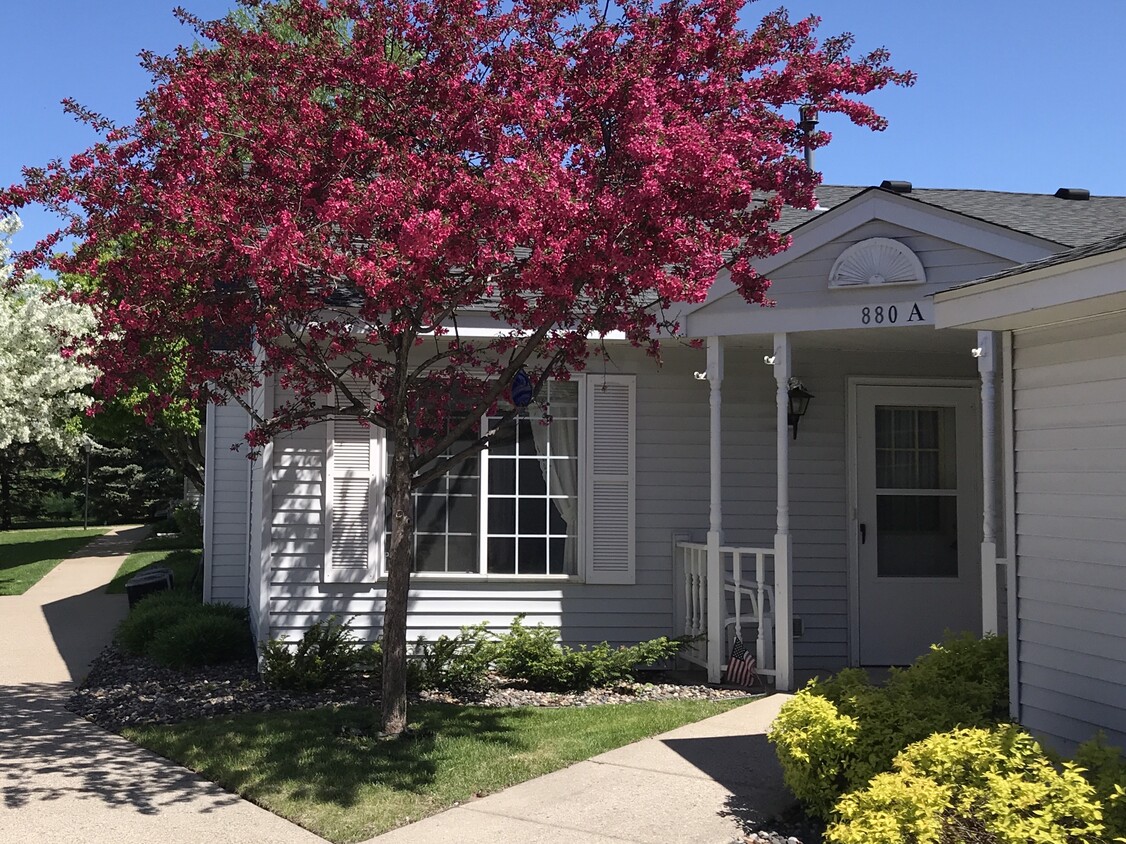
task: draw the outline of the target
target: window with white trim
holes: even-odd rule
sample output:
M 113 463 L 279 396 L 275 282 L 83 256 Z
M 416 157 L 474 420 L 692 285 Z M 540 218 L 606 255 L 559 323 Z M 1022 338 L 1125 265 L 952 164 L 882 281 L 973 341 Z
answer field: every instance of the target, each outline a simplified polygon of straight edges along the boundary
M 497 432 L 490 449 L 461 461 L 445 475 L 413 491 L 415 526 L 415 572 L 420 575 L 543 577 L 581 576 L 589 583 L 627 584 L 635 581 L 634 539 L 635 381 L 633 375 L 599 375 L 546 383 L 536 403 Z M 333 551 L 326 554 L 326 570 L 348 566 L 347 577 L 326 576 L 326 581 L 372 582 L 383 572 L 383 539 L 391 525 L 383 503 L 384 477 L 394 445 L 380 433 L 372 438 L 371 483 L 362 490 L 347 488 L 347 509 L 332 499 L 325 502 L 335 529 L 345 528 L 367 492 L 372 531 L 364 567 L 360 548 L 346 560 Z M 340 459 L 349 452 L 328 424 L 327 475 L 349 481 L 355 469 Z M 477 428 L 450 449 L 455 454 L 476 440 Z M 499 421 L 499 416 L 487 416 L 480 422 L 487 427 Z M 330 481 L 331 489 L 345 488 Z

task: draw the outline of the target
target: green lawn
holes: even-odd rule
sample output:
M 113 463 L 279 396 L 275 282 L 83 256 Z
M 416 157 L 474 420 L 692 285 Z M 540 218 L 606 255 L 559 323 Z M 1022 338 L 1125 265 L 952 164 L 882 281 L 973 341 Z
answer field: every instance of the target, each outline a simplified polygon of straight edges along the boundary
M 747 701 L 671 701 L 558 709 L 530 708 L 499 709 L 431 704 L 413 706 L 409 715 L 419 734 L 407 740 L 387 742 L 368 737 L 375 715 L 370 708 L 242 715 L 184 724 L 125 730 L 126 737 L 192 769 L 224 787 L 338 844 L 351 844 L 443 810 L 478 793 L 490 793 L 634 741 L 729 710 Z
M 154 537 L 139 543 L 134 552 L 125 559 L 106 591 L 111 594 L 120 594 L 125 592 L 125 585 L 129 578 L 138 572 L 151 566 L 160 565 L 172 569 L 176 589 L 188 589 L 202 552 L 199 539 L 177 535 L 164 537 Z
M 76 528 L 20 529 L 9 531 L 0 531 L 0 596 L 21 595 L 53 569 L 61 560 L 72 555 L 94 538 L 107 532 L 108 528 L 104 527 L 86 529 Z

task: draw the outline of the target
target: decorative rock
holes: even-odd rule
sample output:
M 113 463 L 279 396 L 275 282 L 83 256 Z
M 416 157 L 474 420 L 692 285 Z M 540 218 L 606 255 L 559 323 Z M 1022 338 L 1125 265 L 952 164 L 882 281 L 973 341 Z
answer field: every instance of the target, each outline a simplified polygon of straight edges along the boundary
M 111 645 L 96 659 L 87 678 L 67 704 L 68 709 L 105 728 L 118 732 L 125 726 L 174 723 L 197 718 L 247 712 L 299 710 L 352 705 L 373 706 L 379 703 L 379 693 L 367 677 L 359 675 L 343 686 L 312 692 L 297 692 L 270 688 L 260 680 L 254 659 L 223 665 L 178 671 L 160 666 L 145 658 L 128 655 Z M 674 699 L 691 700 L 724 700 L 750 697 L 747 691 L 671 683 L 634 682 L 576 693 L 540 692 L 495 676 L 489 688 L 477 695 L 462 695 L 432 689 L 413 695 L 414 700 L 493 707 L 535 706 L 548 707 L 576 707 Z

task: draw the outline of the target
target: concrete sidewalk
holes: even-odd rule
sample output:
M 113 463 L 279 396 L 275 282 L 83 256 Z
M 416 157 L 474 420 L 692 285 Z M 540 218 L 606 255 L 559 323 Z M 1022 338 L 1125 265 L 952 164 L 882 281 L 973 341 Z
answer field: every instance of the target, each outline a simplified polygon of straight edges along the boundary
M 461 844 L 620 844 L 625 841 L 640 844 L 728 844 L 794 804 L 782 783 L 781 771 L 764 734 L 788 696 L 776 694 L 714 717 L 612 751 L 371 839 L 371 844 L 430 844 L 449 841 Z
M 323 839 L 220 789 L 189 771 L 65 711 L 65 702 L 128 609 L 124 595 L 105 595 L 104 588 L 144 529 L 119 528 L 83 549 L 82 556 L 65 561 L 22 596 L 0 598 L 0 842 L 111 844 L 157 841 L 167 844 L 324 844 Z M 380 844 L 538 844 L 610 844 L 616 842 L 699 844 L 727 844 L 792 804 L 765 733 L 786 696 L 774 695 L 700 722 L 607 753 L 372 839 Z
M 124 844 L 154 841 L 179 844 L 324 844 L 321 838 L 228 793 L 187 770 L 65 711 L 64 705 L 74 685 L 86 675 L 90 662 L 111 639 L 113 629 L 128 609 L 125 595 L 106 595 L 104 589 L 133 545 L 146 534 L 146 528 L 117 528 L 80 551 L 81 556 L 64 561 L 22 596 L 0 596 L 0 842 L 34 842 L 38 844 Z

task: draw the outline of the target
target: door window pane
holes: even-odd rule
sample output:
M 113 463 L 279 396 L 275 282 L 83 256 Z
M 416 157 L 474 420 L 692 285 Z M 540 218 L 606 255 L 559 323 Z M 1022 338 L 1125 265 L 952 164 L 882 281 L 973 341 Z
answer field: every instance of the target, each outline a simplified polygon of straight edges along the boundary
M 877 495 L 877 577 L 943 577 L 956 578 L 958 574 L 957 524 L 957 496 L 913 495 Z
M 875 411 L 875 438 L 876 484 L 879 489 L 951 490 L 957 488 L 955 432 L 955 412 L 953 407 L 908 407 L 876 406 Z

